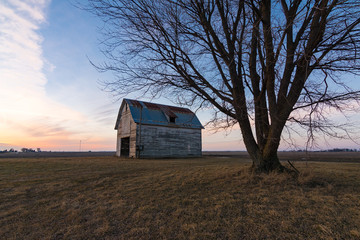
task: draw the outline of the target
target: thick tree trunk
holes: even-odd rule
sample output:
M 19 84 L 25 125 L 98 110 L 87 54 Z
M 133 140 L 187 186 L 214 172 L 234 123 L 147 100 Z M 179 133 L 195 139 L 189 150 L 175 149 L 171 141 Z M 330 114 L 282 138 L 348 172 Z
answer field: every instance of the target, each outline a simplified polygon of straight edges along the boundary
M 251 170 L 255 172 L 262 173 L 260 172 L 269 173 L 275 171 L 280 172 L 284 172 L 284 170 L 288 170 L 280 162 L 278 156 L 278 150 L 280 143 L 281 136 L 282 130 L 285 124 L 285 121 L 274 121 L 270 128 L 269 133 L 268 131 L 267 138 L 263 140 L 266 142 L 264 146 L 260 146 L 257 142 L 255 146 L 249 146 L 245 143 L 247 149 L 250 156 L 253 161 L 252 165 Z M 248 151 L 255 148 L 258 149 L 255 151 Z
M 279 172 L 283 172 L 285 169 L 285 167 L 281 165 L 281 164 L 277 155 L 277 150 L 272 153 L 273 154 L 267 155 L 263 155 L 265 154 L 258 155 L 256 160 L 254 161 L 253 159 L 253 165 L 252 163 L 251 169 L 253 172 L 260 173 L 268 173 L 276 171 Z
M 279 160 L 277 153 L 279 144 L 275 143 L 278 141 L 273 141 L 272 143 L 268 143 L 265 148 L 261 150 L 255 142 L 255 146 L 248 146 L 249 142 L 245 142 L 246 147 L 251 159 L 252 159 L 253 163 L 251 169 L 252 171 L 260 173 L 261 172 L 267 173 L 275 171 L 282 172 L 286 169 L 282 166 Z

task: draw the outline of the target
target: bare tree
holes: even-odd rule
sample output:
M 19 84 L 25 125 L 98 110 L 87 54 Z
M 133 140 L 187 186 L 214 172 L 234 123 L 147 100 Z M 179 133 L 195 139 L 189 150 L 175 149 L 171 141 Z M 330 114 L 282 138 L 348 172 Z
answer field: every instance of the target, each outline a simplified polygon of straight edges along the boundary
M 246 148 L 252 159 L 254 170 L 264 172 L 285 169 L 279 161 L 277 153 L 284 127 L 291 121 L 309 129 L 309 138 L 318 130 L 330 134 L 334 125 L 326 121 L 328 116 L 325 112 L 332 109 L 344 110 L 348 106 L 352 106 L 360 97 L 360 91 L 352 89 L 341 76 L 359 73 L 360 41 L 360 3 L 356 0 L 257 0 L 251 1 L 227 0 L 89 0 L 89 9 L 104 20 L 104 32 L 103 51 L 109 61 L 96 67 L 100 70 L 114 72 L 117 80 L 106 82 L 107 89 L 122 96 L 135 91 L 139 91 L 156 96 L 160 94 L 176 96 L 178 101 L 184 104 L 198 104 L 216 109 L 214 122 L 228 126 L 239 124 Z

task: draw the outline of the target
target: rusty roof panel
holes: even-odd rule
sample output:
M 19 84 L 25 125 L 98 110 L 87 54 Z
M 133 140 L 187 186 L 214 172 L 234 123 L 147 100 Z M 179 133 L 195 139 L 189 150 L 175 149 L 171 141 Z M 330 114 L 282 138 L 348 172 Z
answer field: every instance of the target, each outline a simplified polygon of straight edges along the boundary
M 167 116 L 177 118 L 177 115 L 173 112 L 171 110 L 168 106 L 162 105 L 158 107 L 160 107 L 160 108 Z
M 156 104 L 147 102 L 143 102 L 145 106 L 149 109 L 154 110 L 160 110 L 159 104 Z
M 184 108 L 172 106 L 165 105 L 152 103 L 147 102 L 143 102 L 144 104 L 147 108 L 155 110 L 168 109 L 169 111 L 182 113 L 187 114 L 185 113 L 192 114 L 194 113 L 190 110 L 186 108 Z
M 129 100 L 129 103 L 134 106 L 137 107 L 142 107 L 141 103 L 139 101 L 135 100 Z
M 173 112 L 177 112 L 187 114 L 192 114 L 194 113 L 190 110 L 186 108 L 175 107 L 173 106 L 169 106 L 169 107 Z

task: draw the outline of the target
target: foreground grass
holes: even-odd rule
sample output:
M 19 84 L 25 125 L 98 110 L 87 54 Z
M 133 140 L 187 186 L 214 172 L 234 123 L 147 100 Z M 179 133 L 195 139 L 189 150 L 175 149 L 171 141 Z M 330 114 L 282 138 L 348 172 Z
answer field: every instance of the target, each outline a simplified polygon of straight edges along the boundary
M 0 159 L 0 239 L 7 239 L 360 239 L 360 163 L 294 163 L 302 173 L 297 181 L 285 175 L 272 174 L 252 176 L 247 170 L 251 164 L 232 158 L 219 158 L 156 160 L 127 160 L 110 157 L 98 158 L 28 159 Z

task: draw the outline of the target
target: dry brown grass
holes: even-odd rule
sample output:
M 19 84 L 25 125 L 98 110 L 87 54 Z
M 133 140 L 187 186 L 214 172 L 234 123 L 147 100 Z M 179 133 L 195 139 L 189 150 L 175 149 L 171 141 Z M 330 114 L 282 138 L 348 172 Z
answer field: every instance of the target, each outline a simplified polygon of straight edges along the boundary
M 220 158 L 149 160 L 127 160 L 110 157 L 98 158 L 26 159 L 0 159 L 0 239 L 7 239 L 360 239 L 360 163 L 354 163 L 302 163 L 294 163 L 302 173 L 297 180 L 285 175 L 272 174 L 268 175 L 251 175 L 247 170 L 251 164 L 232 158 Z

